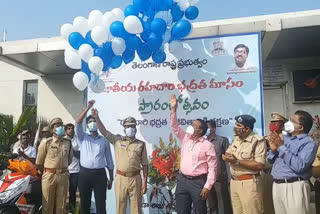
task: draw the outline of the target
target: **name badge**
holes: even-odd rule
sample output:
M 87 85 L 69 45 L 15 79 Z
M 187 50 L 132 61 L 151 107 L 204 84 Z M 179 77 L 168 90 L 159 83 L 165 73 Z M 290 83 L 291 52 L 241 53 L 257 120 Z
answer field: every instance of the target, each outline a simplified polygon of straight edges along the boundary
M 124 144 L 121 144 L 121 148 L 122 147 L 126 148 L 128 146 Z

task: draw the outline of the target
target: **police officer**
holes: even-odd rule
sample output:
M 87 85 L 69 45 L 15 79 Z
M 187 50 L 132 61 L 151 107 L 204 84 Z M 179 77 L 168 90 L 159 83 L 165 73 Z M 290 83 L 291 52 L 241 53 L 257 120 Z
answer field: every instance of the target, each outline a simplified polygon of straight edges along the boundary
M 272 164 L 268 163 L 268 161 L 266 161 L 265 166 L 263 172 L 263 191 L 264 211 L 265 214 L 273 214 L 275 213 L 274 208 L 272 194 L 273 178 L 271 175 Z M 272 112 L 274 113 L 271 113 L 271 118 L 269 126 L 269 130 L 271 132 L 269 133 L 274 132 L 278 134 L 281 134 L 284 128 L 284 123 L 288 121 L 285 117 L 276 112 Z M 266 139 L 267 146 L 268 148 L 268 140 L 269 136 L 264 137 L 265 141 Z
M 117 214 L 126 214 L 127 200 L 129 196 L 130 202 L 130 214 L 142 214 L 142 195 L 146 193 L 147 188 L 148 166 L 148 161 L 147 157 L 146 146 L 144 142 L 137 139 L 135 137 L 137 131 L 136 126 L 136 120 L 132 117 L 126 118 L 123 122 L 125 136 L 115 135 L 106 130 L 106 129 L 99 118 L 97 109 L 92 109 L 92 116 L 95 117 L 98 127 L 100 131 L 110 143 L 114 145 L 117 173 L 115 180 L 116 204 L 117 210 Z M 140 173 L 143 168 L 143 182 Z
M 65 131 L 63 127 L 63 121 L 59 118 L 53 118 L 50 123 L 49 126 L 53 136 L 49 138 L 45 138 L 40 144 L 38 149 L 38 153 L 36 161 L 37 168 L 43 173 L 42 178 L 42 214 L 52 214 L 54 213 L 59 214 L 64 214 L 66 211 L 66 202 L 68 187 L 69 178 L 68 167 L 72 160 L 73 155 L 71 141 L 67 139 L 63 138 Z
M 233 142 L 223 156 L 223 159 L 230 164 L 231 180 L 230 188 L 232 205 L 234 214 L 259 214 L 263 213 L 263 201 L 262 197 L 263 191 L 262 180 L 260 176 L 260 171 L 264 168 L 266 157 L 266 144 L 260 135 L 258 135 L 253 132 L 254 124 L 256 122 L 255 118 L 249 115 L 240 115 L 235 117 L 236 123 L 235 122 L 234 132 L 235 136 Z

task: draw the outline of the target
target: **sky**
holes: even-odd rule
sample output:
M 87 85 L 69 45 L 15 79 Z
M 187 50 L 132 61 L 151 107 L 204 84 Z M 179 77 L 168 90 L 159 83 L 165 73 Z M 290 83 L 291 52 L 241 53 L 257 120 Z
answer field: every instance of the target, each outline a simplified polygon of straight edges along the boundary
M 2 38 L 2 33 L 5 28 L 7 32 L 7 41 L 21 40 L 25 39 L 44 38 L 58 36 L 60 35 L 60 28 L 63 23 L 72 23 L 73 19 L 78 16 L 83 16 L 87 18 L 90 11 L 97 9 L 103 12 L 105 12 L 117 7 L 123 9 L 128 5 L 132 4 L 132 0 L 53 0 L 49 1 L 45 0 L 1 0 L 0 9 L 0 38 Z M 253 16 L 280 13 L 300 11 L 307 10 L 320 9 L 320 0 L 223 0 L 219 1 L 213 0 L 200 0 L 197 6 L 200 11 L 199 17 L 194 21 L 204 21 Z

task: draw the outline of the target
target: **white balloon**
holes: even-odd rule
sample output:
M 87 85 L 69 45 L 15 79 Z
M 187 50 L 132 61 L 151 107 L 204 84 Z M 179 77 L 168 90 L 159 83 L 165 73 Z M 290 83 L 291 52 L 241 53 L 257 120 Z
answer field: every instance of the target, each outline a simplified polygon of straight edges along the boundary
M 75 73 L 73 77 L 73 83 L 76 88 L 81 91 L 82 91 L 88 86 L 89 80 L 88 76 L 84 73 L 84 72 L 80 71 L 76 73 Z
M 93 57 L 94 52 L 92 47 L 88 44 L 82 44 L 79 49 L 79 54 L 81 58 L 82 59 L 86 62 L 88 62 L 91 57 Z
M 91 82 L 90 85 L 91 90 L 96 93 L 101 93 L 103 92 L 105 88 L 105 84 L 103 80 L 99 79 L 96 83 Z
M 65 51 L 65 55 L 64 59 L 67 66 L 73 69 L 81 69 L 81 59 L 78 53 L 74 52 L 68 52 L 67 55 Z
M 121 38 L 116 37 L 116 39 L 115 37 L 112 41 L 112 49 L 115 55 L 120 55 L 125 51 L 126 47 L 125 40 L 124 40 Z
M 108 37 L 108 29 L 104 27 L 100 26 L 97 26 L 93 28 L 91 32 L 91 37 L 94 42 L 98 45 L 102 45 L 103 43 L 107 41 Z
M 119 8 L 115 8 L 111 11 L 114 15 L 115 14 L 116 21 L 123 21 L 125 17 L 124 14 L 124 12 Z
M 73 22 L 73 26 L 75 31 L 80 33 L 85 37 L 87 33 L 90 29 L 88 24 L 88 20 L 85 18 L 81 16 L 79 16 L 75 18 Z
M 192 6 L 196 5 L 199 1 L 200 0 L 189 0 L 189 4 Z
M 181 10 L 184 11 L 188 8 L 190 7 L 190 5 L 188 1 L 181 1 L 177 4 L 179 5 Z
M 104 13 L 103 18 L 103 26 L 107 28 L 108 29 L 109 29 L 111 24 L 116 21 L 117 21 L 116 15 L 112 12 L 108 11 L 109 12 Z
M 143 28 L 141 22 L 137 16 L 129 15 L 131 16 L 127 16 L 124 20 L 123 25 L 124 23 L 124 27 L 126 31 L 132 34 L 138 34 L 143 32 Z
M 64 56 L 66 56 L 70 54 L 74 53 L 78 54 L 77 50 L 76 50 L 69 45 L 66 46 L 68 47 L 66 47 L 64 52 Z
M 74 33 L 74 29 L 72 25 L 68 23 L 67 24 L 63 24 L 61 27 L 60 31 L 61 35 L 65 38 L 64 39 L 68 41 L 69 37 L 69 36 L 73 31 Z
M 94 10 L 90 12 L 88 20 L 88 24 L 91 29 L 95 27 L 96 26 L 102 25 L 102 20 L 103 16 L 102 12 L 101 12 L 98 10 Z
M 102 71 L 104 64 L 101 58 L 96 56 L 95 56 L 91 58 L 90 59 L 88 62 L 89 70 L 90 68 L 91 72 L 98 74 L 101 70 Z

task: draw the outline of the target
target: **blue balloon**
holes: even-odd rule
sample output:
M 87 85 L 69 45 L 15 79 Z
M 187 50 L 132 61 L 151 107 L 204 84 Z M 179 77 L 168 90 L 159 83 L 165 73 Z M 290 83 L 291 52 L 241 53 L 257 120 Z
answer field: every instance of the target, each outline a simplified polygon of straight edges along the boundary
M 166 57 L 166 54 L 161 50 L 157 51 L 152 54 L 152 57 L 153 61 L 159 64 L 165 61 Z
M 192 20 L 196 19 L 198 17 L 199 13 L 199 9 L 197 7 L 193 6 L 192 6 L 188 8 L 187 8 L 185 12 L 185 15 L 187 19 Z
M 133 5 L 136 6 L 139 11 L 140 12 L 144 12 L 148 10 L 149 6 L 149 0 L 133 0 Z
M 102 70 L 103 72 L 104 70 L 104 72 L 109 70 L 110 69 L 110 65 L 104 65 L 103 69 Z
M 190 22 L 186 20 L 181 20 L 174 24 L 174 25 L 171 31 L 171 38 L 175 40 L 181 39 L 189 35 L 190 32 L 192 27 Z
M 172 9 L 173 5 L 174 5 L 174 1 L 172 0 L 166 0 L 165 3 L 168 10 L 171 9 Z
M 174 4 L 172 8 L 171 13 L 173 21 L 173 22 L 177 22 L 178 21 L 183 17 L 184 13 L 177 4 Z
M 126 7 L 124 11 L 124 13 L 126 17 L 131 15 L 138 16 L 139 12 L 136 6 L 132 5 L 130 5 Z
M 111 43 L 112 42 L 107 42 L 105 43 L 104 43 L 102 48 L 103 52 L 103 54 L 101 58 L 102 58 L 104 65 L 105 69 L 107 67 L 110 67 L 112 60 L 113 57 L 115 56 L 112 50 Z
M 74 49 L 78 50 L 81 45 L 85 43 L 85 40 L 81 34 L 77 32 L 74 32 L 70 34 L 68 39 L 70 44 Z
M 132 35 L 128 37 L 125 42 L 126 42 L 126 48 L 130 50 L 134 50 L 139 49 L 137 48 L 141 45 L 141 41 L 140 38 L 134 35 Z
M 151 8 L 155 11 L 166 11 L 168 10 L 166 2 L 163 1 L 165 0 L 150 0 Z
M 121 66 L 122 62 L 122 57 L 120 56 L 116 56 L 112 58 L 111 66 L 109 66 L 113 69 L 119 68 Z
M 152 32 L 156 33 L 158 35 L 162 35 L 166 32 L 167 26 L 166 22 L 163 19 L 159 18 L 155 18 L 151 23 L 151 28 Z
M 117 21 L 113 22 L 110 26 L 110 31 L 112 35 L 116 37 L 120 37 L 122 38 L 124 37 L 126 32 L 124 28 L 123 23 L 119 21 Z
M 139 57 L 142 61 L 144 61 L 150 58 L 150 57 L 152 53 L 151 49 L 149 47 L 146 43 L 142 43 L 142 45 L 137 49 L 137 53 Z
M 143 24 L 143 31 L 140 35 L 141 39 L 145 42 L 147 42 L 149 37 L 151 33 L 151 25 L 150 27 L 151 23 L 147 21 L 146 22 L 142 22 Z
M 85 73 L 88 77 L 89 81 L 91 80 L 91 72 L 89 68 L 87 63 L 85 61 L 81 60 L 81 71 Z
M 162 37 L 159 36 L 154 33 L 151 33 L 148 39 L 148 43 L 149 47 L 152 51 L 154 51 L 158 50 L 161 46 L 163 41 Z
M 127 64 L 133 61 L 135 57 L 135 51 L 127 49 L 126 49 L 122 55 L 122 58 L 125 64 Z
M 96 48 L 98 45 L 94 42 L 93 41 L 91 35 L 91 30 L 87 32 L 85 39 L 85 43 L 89 44 L 92 48 Z
M 104 49 L 101 47 L 96 47 L 94 50 L 94 56 L 99 56 L 97 57 L 103 58 L 104 54 Z

